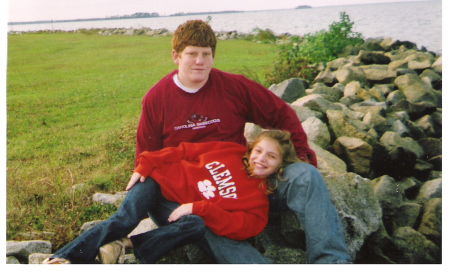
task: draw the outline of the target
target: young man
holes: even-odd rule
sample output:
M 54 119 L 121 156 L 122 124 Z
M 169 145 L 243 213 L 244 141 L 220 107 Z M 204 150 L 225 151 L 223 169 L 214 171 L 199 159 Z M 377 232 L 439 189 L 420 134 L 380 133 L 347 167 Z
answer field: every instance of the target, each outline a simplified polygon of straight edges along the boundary
M 317 169 L 317 160 L 314 152 L 309 148 L 306 135 L 297 116 L 290 106 L 264 87 L 242 76 L 226 73 L 213 68 L 216 46 L 215 34 L 207 23 L 196 19 L 179 26 L 173 37 L 173 59 L 178 68 L 158 82 L 144 97 L 141 116 L 137 134 L 137 156 L 144 151 L 153 151 L 168 147 L 176 147 L 182 142 L 228 141 L 245 145 L 244 129 L 246 122 L 252 122 L 264 128 L 271 128 L 289 131 L 300 159 L 311 164 L 298 163 L 288 166 L 283 174 L 287 180 L 278 182 L 278 191 L 270 196 L 271 210 L 291 210 L 295 212 L 306 232 L 308 263 L 347 263 L 351 262 L 345 242 L 340 220 L 332 203 L 324 181 Z M 198 243 L 199 247 L 220 263 L 271 263 L 246 241 L 235 241 L 224 237 L 220 237 L 208 230 L 204 238 Z M 167 201 L 161 201 L 149 214 L 158 225 L 165 224 L 171 212 L 180 205 Z

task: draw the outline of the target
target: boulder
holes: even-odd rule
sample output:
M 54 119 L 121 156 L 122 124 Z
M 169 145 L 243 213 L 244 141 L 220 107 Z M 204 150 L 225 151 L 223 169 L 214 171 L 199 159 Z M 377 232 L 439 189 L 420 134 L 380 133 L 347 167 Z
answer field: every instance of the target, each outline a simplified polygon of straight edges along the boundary
M 368 112 L 364 117 L 363 119 L 363 123 L 367 125 L 368 128 L 372 128 L 382 135 L 385 131 L 387 131 L 389 126 L 388 123 L 387 119 L 382 116 L 378 114 L 373 114 L 372 112 Z
M 349 172 L 353 172 L 365 177 L 369 174 L 373 148 L 365 142 L 359 139 L 344 136 L 338 138 L 333 145 L 332 150 L 338 157 L 344 160 L 347 166 Z
M 324 176 L 324 179 L 329 190 L 332 201 L 341 219 L 343 225 L 347 246 L 352 257 L 355 258 L 357 253 L 363 245 L 366 238 L 379 229 L 382 225 L 382 210 L 375 196 L 373 182 L 354 173 L 335 173 Z
M 262 132 L 262 128 L 259 126 L 255 124 L 251 123 L 246 123 L 244 131 L 244 136 L 248 142 L 250 142 L 256 139 L 257 136 Z
M 403 203 L 403 194 L 397 182 L 391 177 L 387 175 L 381 177 L 373 180 L 374 186 L 375 195 L 377 198 L 383 211 L 383 217 L 392 217 L 396 213 Z
M 299 78 L 293 78 L 286 80 L 277 85 L 271 87 L 270 90 L 275 94 L 286 102 L 288 103 L 292 103 L 293 102 L 297 99 L 306 95 L 305 88 L 305 86 L 303 80 Z
M 359 129 L 350 123 L 348 122 L 348 118 L 344 116 L 341 112 L 334 110 L 328 110 L 326 113 L 329 123 L 330 129 L 337 138 L 344 136 L 356 138 L 360 139 L 369 144 L 372 145 L 378 141 L 374 138 L 366 132 Z
M 441 155 L 442 155 L 442 140 L 435 138 L 428 137 L 419 140 L 418 143 L 422 148 L 424 151 L 424 155 L 425 159 L 430 159 L 436 156 Z
M 51 256 L 53 254 L 37 253 L 32 253 L 34 254 L 30 254 L 28 260 L 28 264 L 40 264 L 45 260 Z
M 318 94 L 328 101 L 333 102 L 339 102 L 340 98 L 343 96 L 343 92 L 340 90 L 335 88 L 329 87 L 323 84 L 319 83 L 313 85 L 311 89 L 306 90 L 307 95 L 308 94 Z
M 396 230 L 393 235 L 393 240 L 398 249 L 402 250 L 404 253 L 404 263 L 421 264 L 431 264 L 440 263 L 440 254 L 439 247 L 429 240 L 423 235 L 410 227 L 401 227 Z
M 412 103 L 428 103 L 432 105 L 437 105 L 437 99 L 431 88 L 422 81 L 419 76 L 410 74 L 405 74 L 407 75 L 400 76 L 395 79 L 395 84 L 399 89 L 405 95 L 406 99 Z
M 291 105 L 292 108 L 295 112 L 300 121 L 303 122 L 309 118 L 312 117 L 314 117 L 322 120 L 324 116 L 324 114 L 323 113 L 318 111 L 312 110 L 308 107 L 303 106 Z
M 436 198 L 442 198 L 442 178 L 438 178 L 438 179 L 431 180 L 424 183 L 424 184 L 421 188 L 419 193 L 417 197 L 417 201 L 423 203 L 425 203 L 431 199 Z
M 347 171 L 347 167 L 344 161 L 339 158 L 335 155 L 326 150 L 322 149 L 321 147 L 310 141 L 308 143 L 310 147 L 316 154 L 318 164 L 318 168 L 322 176 L 333 173 L 346 173 Z
M 405 137 L 403 138 L 398 134 L 394 132 L 388 131 L 383 134 L 383 135 L 380 139 L 380 143 L 388 150 L 386 151 L 391 151 L 395 148 L 397 147 L 401 147 L 407 151 L 413 152 L 416 156 L 417 158 L 421 158 L 424 154 L 424 152 L 421 146 L 413 139 L 409 137 Z
M 327 125 L 320 120 L 320 119 L 312 117 L 311 117 L 301 123 L 304 130 L 308 137 L 308 140 L 313 142 L 319 146 L 323 148 L 325 148 L 329 145 L 331 137 L 330 136 Z
M 340 68 L 340 69 L 336 71 L 336 78 L 341 84 L 346 85 L 352 81 L 356 81 L 361 83 L 365 83 L 366 81 L 366 76 L 363 69 L 359 67 L 353 66 L 349 67 Z
M 51 253 L 52 245 L 50 242 L 46 241 L 36 240 L 30 241 L 6 241 L 6 256 L 13 256 L 19 259 L 21 258 L 27 260 L 30 255 L 34 253 Z
M 442 198 L 431 198 L 424 206 L 424 212 L 419 226 L 418 231 L 436 244 L 440 247 L 442 246 Z
M 440 57 L 436 59 L 434 63 L 432 65 L 432 69 L 436 72 L 440 74 L 442 74 L 442 56 L 440 56 Z
M 439 126 L 435 125 L 433 117 L 430 115 L 425 115 L 419 119 L 415 121 L 414 121 L 417 126 L 422 129 L 425 134 L 429 137 L 441 137 L 441 129 Z
M 366 76 L 367 81 L 372 85 L 377 84 L 388 84 L 393 82 L 397 76 L 397 74 L 394 70 L 389 70 L 389 68 L 386 64 L 385 66 L 364 66 L 363 69 Z
M 330 86 L 337 83 L 338 82 L 335 76 L 335 73 L 334 73 L 328 69 L 321 71 L 316 77 L 313 82 L 316 83 L 323 83 Z
M 394 105 L 401 101 L 405 99 L 405 97 L 401 91 L 397 90 L 396 90 L 392 92 L 387 96 L 386 101 L 388 104 L 389 105 Z
M 297 107 L 307 107 L 311 109 L 312 110 L 324 113 L 330 108 L 334 108 L 331 102 L 330 102 L 325 99 L 320 95 L 316 94 L 311 94 L 313 95 L 308 95 L 298 99 L 294 102 L 291 105 L 292 108 Z
M 118 192 L 115 194 L 95 193 L 93 196 L 93 202 L 96 202 L 102 204 L 108 204 L 112 205 L 119 206 L 125 197 L 127 193 L 128 192 Z
M 374 64 L 389 64 L 392 60 L 383 53 L 379 52 L 371 52 L 363 50 L 361 50 L 356 58 L 356 60 L 363 64 L 367 65 Z
M 419 216 L 423 206 L 417 203 L 409 202 L 404 202 L 400 207 L 394 215 L 393 218 L 393 229 L 394 231 L 399 228 L 404 227 L 409 227 L 414 228 L 417 222 L 418 222 Z

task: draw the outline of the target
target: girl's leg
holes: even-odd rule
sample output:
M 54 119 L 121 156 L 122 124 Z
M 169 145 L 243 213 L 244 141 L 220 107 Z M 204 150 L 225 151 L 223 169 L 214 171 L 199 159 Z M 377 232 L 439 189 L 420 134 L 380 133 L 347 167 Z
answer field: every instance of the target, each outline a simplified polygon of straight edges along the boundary
M 154 205 L 157 201 L 156 200 L 159 196 L 160 190 L 159 186 L 152 178 L 149 178 L 143 183 L 138 182 L 127 194 L 127 195 L 117 211 L 113 216 L 85 232 L 76 239 L 50 257 L 53 258 L 63 258 L 68 260 L 72 263 L 88 263 L 94 261 L 100 247 L 105 244 L 121 238 L 125 237 L 139 224 L 141 220 L 147 217 L 147 213 Z
M 202 238 L 205 232 L 205 225 L 203 220 L 199 216 L 193 215 L 186 215 L 175 222 L 141 234 L 130 237 L 134 247 L 134 252 L 140 263 L 146 264 L 155 263 L 173 248 L 196 242 Z

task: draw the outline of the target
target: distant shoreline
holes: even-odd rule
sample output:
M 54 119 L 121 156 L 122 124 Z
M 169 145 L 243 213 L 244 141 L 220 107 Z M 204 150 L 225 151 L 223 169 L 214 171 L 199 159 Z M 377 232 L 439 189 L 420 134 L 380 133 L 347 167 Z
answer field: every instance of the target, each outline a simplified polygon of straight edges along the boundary
M 207 12 L 203 12 L 181 13 L 177 13 L 169 15 L 161 15 L 154 13 L 149 16 L 120 16 L 100 18 L 73 19 L 61 20 L 51 20 L 31 21 L 9 22 L 8 21 L 8 25 L 13 25 L 36 24 L 44 24 L 59 23 L 74 22 L 97 21 L 117 20 L 136 19 L 150 18 L 171 17 L 181 16 L 200 15 L 226 14 L 235 13 L 260 12 L 265 11 L 272 11 L 270 10 L 256 10 L 254 11 L 227 11 Z M 298 9 L 299 7 L 293 8 Z M 312 7 L 307 7 L 310 8 Z

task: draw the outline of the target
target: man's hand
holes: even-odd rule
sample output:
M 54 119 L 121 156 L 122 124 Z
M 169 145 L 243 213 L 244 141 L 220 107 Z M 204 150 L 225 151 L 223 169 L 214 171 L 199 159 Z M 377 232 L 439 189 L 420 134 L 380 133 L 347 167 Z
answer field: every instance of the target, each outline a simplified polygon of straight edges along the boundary
M 126 188 L 126 191 L 128 191 L 139 181 L 143 183 L 145 181 L 146 177 L 140 175 L 139 173 L 135 172 L 131 177 L 129 182 Z
M 168 219 L 169 222 L 173 222 L 178 220 L 179 219 L 183 216 L 189 215 L 192 214 L 193 204 L 191 203 L 187 204 L 184 204 L 179 207 L 172 212 Z

